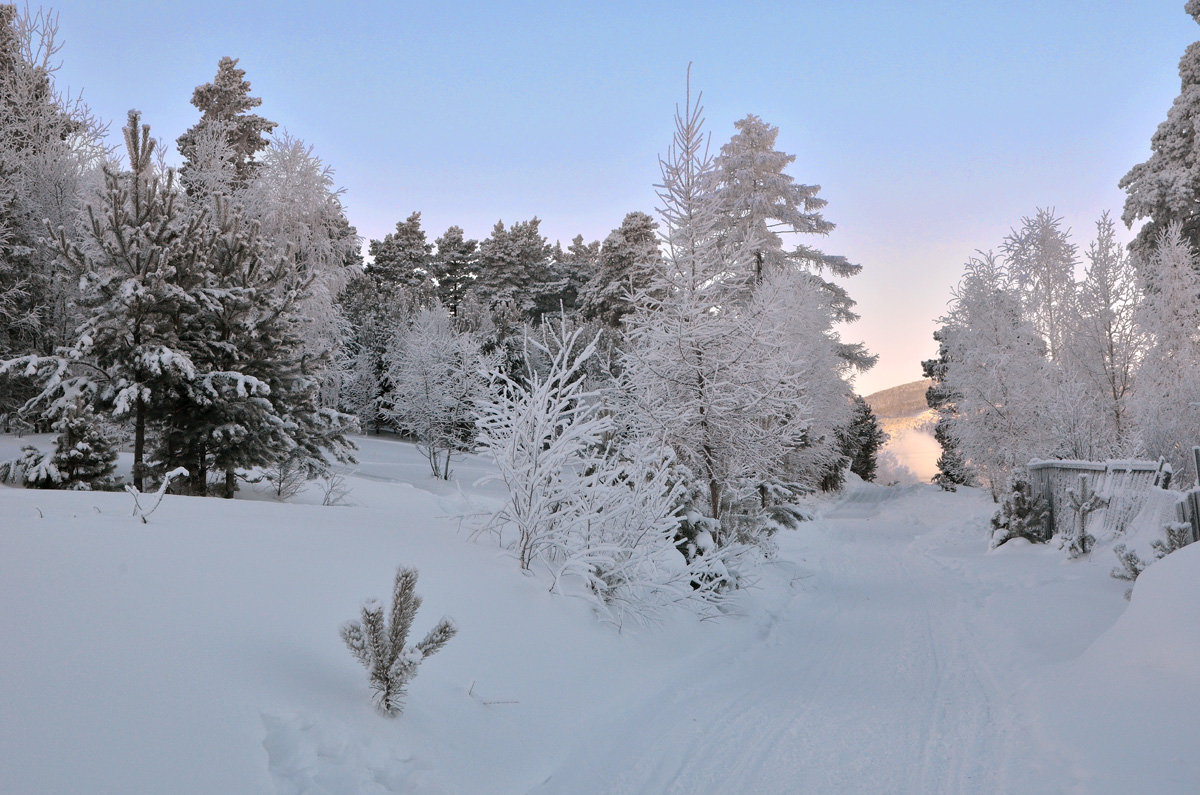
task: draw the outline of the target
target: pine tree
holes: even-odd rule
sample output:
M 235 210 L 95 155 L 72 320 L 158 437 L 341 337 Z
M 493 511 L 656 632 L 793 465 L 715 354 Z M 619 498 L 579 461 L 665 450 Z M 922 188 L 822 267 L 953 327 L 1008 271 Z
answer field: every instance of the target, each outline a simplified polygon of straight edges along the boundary
M 505 303 L 510 304 L 525 317 L 532 318 L 536 315 L 536 288 L 552 281 L 550 268 L 551 247 L 539 231 L 540 219 L 535 217 L 528 221 L 514 223 L 507 229 L 502 221 L 497 222 L 490 236 L 479 244 L 478 275 L 471 288 L 481 301 L 493 309 Z
M 620 226 L 609 234 L 601 245 L 594 273 L 582 291 L 580 299 L 585 317 L 596 319 L 612 328 L 620 328 L 622 320 L 633 309 L 632 296 L 649 286 L 652 276 L 661 266 L 662 255 L 659 249 L 658 224 L 651 216 L 641 212 L 631 212 L 626 215 Z
M 473 274 L 477 259 L 478 241 L 464 238 L 463 230 L 457 226 L 451 226 L 435 242 L 436 250 L 429 262 L 430 277 L 436 283 L 435 292 L 438 302 L 448 310 L 452 317 L 458 317 L 458 308 L 474 278 Z
M 1040 495 L 1034 495 L 1027 471 L 1022 467 L 1017 467 L 1009 478 L 1008 486 L 1000 506 L 991 519 L 992 530 L 991 547 L 995 548 L 1014 538 L 1023 538 L 1033 543 L 1044 543 L 1050 540 L 1052 532 L 1049 508 L 1044 497 Z
M 747 248 L 751 252 L 750 267 L 742 277 L 759 284 L 768 272 L 783 270 L 793 270 L 805 273 L 826 291 L 830 310 L 838 322 L 849 322 L 857 319 L 855 304 L 843 286 L 822 276 L 827 272 L 836 277 L 849 277 L 861 272 L 861 266 L 849 262 L 845 256 L 830 255 L 802 242 L 789 252 L 784 246 L 779 233 L 826 236 L 835 226 L 820 214 L 828 202 L 818 196 L 820 186 L 800 184 L 783 171 L 797 158 L 774 149 L 779 130 L 752 114 L 734 123 L 738 131 L 724 147 L 715 161 L 718 199 L 723 215 L 721 233 L 724 245 Z M 840 354 L 857 369 L 866 370 L 873 366 L 877 358 L 869 354 L 860 342 L 840 345 Z
M 934 437 L 941 450 L 937 463 L 938 471 L 932 481 L 944 490 L 955 491 L 958 485 L 973 485 L 973 478 L 957 447 L 950 430 L 954 412 L 954 395 L 948 391 L 945 385 L 945 377 L 949 366 L 948 351 L 945 341 L 945 326 L 933 333 L 934 340 L 938 342 L 938 357 L 922 361 L 923 376 L 932 381 L 926 392 L 926 404 L 938 414 L 934 430 Z
M 601 246 L 598 240 L 587 244 L 581 234 L 577 235 L 565 251 L 557 242 L 551 251 L 549 272 L 544 282 L 533 287 L 534 317 L 539 318 L 560 313 L 574 315 L 579 308 L 582 294 L 596 271 Z
M 321 361 L 310 362 L 300 333 L 302 322 L 293 312 L 313 280 L 298 279 L 288 258 L 278 256 L 260 240 L 258 223 L 246 221 L 239 210 L 218 198 L 203 230 L 204 281 L 196 288 L 197 309 L 179 324 L 178 337 L 196 373 L 192 379 L 175 385 L 161 413 L 162 432 L 157 458 L 162 469 L 184 466 L 191 474 L 192 493 L 206 495 L 209 470 L 224 473 L 224 496 L 233 497 L 237 470 L 285 462 L 314 476 L 329 468 L 325 453 L 346 461 L 349 449 L 344 438 L 350 418 L 320 405 L 316 375 L 324 368 Z
M 623 377 L 632 405 L 629 410 L 638 435 L 671 447 L 682 464 L 693 473 L 697 511 L 722 524 L 718 544 L 734 541 L 740 523 L 733 518 L 750 502 L 757 508 L 758 485 L 777 475 L 788 453 L 803 448 L 814 430 L 814 417 L 824 412 L 835 426 L 846 419 L 847 391 L 829 333 L 828 306 L 816 285 L 794 273 L 771 273 L 752 290 L 744 277 L 753 255 L 747 247 L 727 245 L 722 236 L 723 213 L 716 189 L 716 169 L 706 151 L 700 106 L 689 98 L 683 109 L 677 111 L 674 144 L 660 162 L 663 180 L 659 188 L 665 247 L 664 261 L 647 288 L 636 295 L 633 310 L 626 319 L 630 342 L 622 357 Z
M 278 124 L 248 111 L 262 105 L 262 99 L 250 96 L 250 83 L 245 80 L 245 71 L 237 67 L 238 60 L 227 56 L 220 59 L 214 81 L 195 88 L 191 102 L 202 114 L 201 120 L 177 139 L 177 146 L 186 162 L 182 170 L 184 181 L 188 180 L 188 172 L 197 155 L 197 146 L 203 131 L 213 126 L 226 137 L 230 150 L 229 156 L 238 182 L 244 184 L 249 180 L 255 167 L 254 156 L 268 146 L 267 137 Z
M 1148 259 L 1151 250 L 1171 221 L 1181 224 L 1181 234 L 1195 247 L 1200 244 L 1200 145 L 1200 42 L 1195 42 L 1187 47 L 1179 63 L 1180 93 L 1151 139 L 1152 154 L 1148 160 L 1133 167 L 1117 184 L 1127 193 L 1122 219 L 1129 228 L 1140 219 L 1147 219 L 1131 245 L 1131 251 L 1141 260 Z M 1200 24 L 1200 0 L 1188 0 L 1184 10 Z
M 124 173 L 105 167 L 106 188 L 100 208 L 89 206 L 87 236 L 81 245 L 73 244 L 60 232 L 61 254 L 81 280 L 80 305 L 88 311 L 70 355 L 72 359 L 91 362 L 103 380 L 100 398 L 113 407 L 114 416 L 131 416 L 134 428 L 133 485 L 143 491 L 146 474 L 146 437 L 151 409 L 172 385 L 190 380 L 196 373 L 191 361 L 180 349 L 177 322 L 195 310 L 191 290 L 199 276 L 200 218 L 186 218 L 178 206 L 172 171 L 165 176 L 155 173 L 151 160 L 155 143 L 136 111 L 130 111 L 124 134 L 130 170 Z
M 387 234 L 383 240 L 371 240 L 368 250 L 373 260 L 366 270 L 375 280 L 385 301 L 400 288 L 406 289 L 423 301 L 433 288 L 430 278 L 430 268 L 433 246 L 427 242 L 425 233 L 420 225 L 420 212 L 414 212 L 405 220 L 397 223 L 395 232 Z
M 853 413 L 850 422 L 842 434 L 843 440 L 842 451 L 849 461 L 849 469 L 865 481 L 873 481 L 876 473 L 877 457 L 888 437 L 871 408 L 861 396 L 855 395 L 853 402 Z
M 369 600 L 362 606 L 362 620 L 348 622 L 341 627 L 340 635 L 354 656 L 368 670 L 376 708 L 385 715 L 396 716 L 403 711 L 407 685 L 416 674 L 419 663 L 441 649 L 458 632 L 452 621 L 443 617 L 418 644 L 406 645 L 408 635 L 422 600 L 415 592 L 418 575 L 417 570 L 402 567 L 397 571 L 389 620 L 385 623 L 383 606 L 376 600 Z
M 61 476 L 59 487 L 80 490 L 108 490 L 116 487 L 117 479 L 113 477 L 118 456 L 118 439 L 105 427 L 103 422 L 87 404 L 76 410 L 65 414 L 55 423 L 54 428 L 58 433 L 51 462 Z

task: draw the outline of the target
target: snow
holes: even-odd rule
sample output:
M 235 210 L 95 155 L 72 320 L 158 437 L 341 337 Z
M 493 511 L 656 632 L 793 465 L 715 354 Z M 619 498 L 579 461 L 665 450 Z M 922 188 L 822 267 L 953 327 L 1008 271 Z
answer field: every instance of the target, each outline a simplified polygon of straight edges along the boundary
M 813 502 L 814 520 L 777 535 L 779 554 L 719 620 L 669 612 L 649 628 L 600 622 L 583 601 L 549 593 L 548 575 L 521 576 L 514 558 L 486 536 L 474 540 L 460 514 L 486 511 L 498 503 L 497 483 L 474 485 L 491 467 L 476 456 L 459 461 L 451 483 L 434 481 L 418 450 L 401 442 L 363 438 L 348 507 L 323 507 L 312 488 L 291 504 L 274 503 L 260 493 L 233 501 L 167 496 L 146 525 L 136 520 L 128 494 L 0 490 L 0 792 L 565 792 L 881 791 L 1192 792 L 1200 785 L 1200 758 L 1193 749 L 1200 722 L 1200 544 L 1185 548 L 1146 569 L 1127 604 L 1124 583 L 1109 578 L 1111 554 L 1069 562 L 1058 549 L 1013 541 L 989 553 L 986 527 L 993 503 L 978 489 L 946 493 L 924 484 L 883 488 L 851 478 L 842 496 Z M 367 598 L 387 596 L 397 564 L 416 566 L 423 599 L 412 633 L 419 638 L 445 614 L 460 631 L 411 681 L 404 715 L 390 720 L 374 712 L 365 673 L 337 636 Z M 13 457 L 30 438 L 0 437 L 0 458 Z

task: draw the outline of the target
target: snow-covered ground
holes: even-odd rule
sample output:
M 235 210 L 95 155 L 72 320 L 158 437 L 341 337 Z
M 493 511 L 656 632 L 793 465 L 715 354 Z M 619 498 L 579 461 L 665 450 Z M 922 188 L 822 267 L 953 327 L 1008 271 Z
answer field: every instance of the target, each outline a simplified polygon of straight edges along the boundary
M 548 593 L 548 578 L 520 576 L 515 561 L 489 538 L 471 539 L 464 515 L 486 510 L 498 498 L 497 485 L 473 485 L 489 466 L 476 458 L 458 463 L 458 482 L 436 484 L 410 445 L 366 438 L 347 507 L 323 507 L 313 490 L 294 503 L 168 497 L 146 525 L 131 518 L 129 496 L 0 489 L 0 792 L 689 792 L 1193 792 L 1200 789 L 1200 544 L 1186 548 L 1147 569 L 1127 604 L 1108 557 L 1069 562 L 1056 550 L 1015 542 L 988 553 L 985 528 L 992 504 L 974 489 L 948 494 L 924 485 L 884 488 L 853 481 L 843 495 L 816 505 L 817 519 L 779 538 L 780 553 L 722 619 L 669 614 L 651 628 L 600 623 L 583 601 Z M 454 617 L 460 633 L 421 667 L 399 719 L 382 718 L 371 709 L 365 673 L 338 639 L 337 629 L 368 596 L 385 597 L 397 564 L 417 566 L 424 603 L 413 632 L 421 636 L 442 614 Z M 0 439 L 0 459 L 15 455 L 17 440 Z

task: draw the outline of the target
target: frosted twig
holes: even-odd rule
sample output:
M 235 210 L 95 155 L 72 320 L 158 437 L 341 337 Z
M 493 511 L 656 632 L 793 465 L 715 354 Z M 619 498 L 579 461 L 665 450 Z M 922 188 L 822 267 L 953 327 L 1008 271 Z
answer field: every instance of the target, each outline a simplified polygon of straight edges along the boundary
M 145 495 L 132 485 L 125 485 L 124 490 L 131 495 L 134 502 L 133 516 L 140 518 L 143 524 L 147 524 L 147 517 L 155 511 L 161 502 L 168 488 L 173 480 L 178 477 L 188 477 L 189 471 L 183 467 L 177 467 L 166 474 L 155 495 L 154 504 L 148 509 L 143 509 L 139 498 Z

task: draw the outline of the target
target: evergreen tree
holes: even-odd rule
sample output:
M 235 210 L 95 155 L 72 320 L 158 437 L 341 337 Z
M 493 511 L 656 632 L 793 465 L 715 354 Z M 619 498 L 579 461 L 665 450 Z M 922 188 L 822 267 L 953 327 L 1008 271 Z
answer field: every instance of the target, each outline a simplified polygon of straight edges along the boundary
M 58 433 L 51 462 L 61 477 L 58 487 L 80 490 L 108 490 L 116 487 L 117 479 L 113 477 L 118 456 L 118 440 L 88 404 L 64 414 L 53 426 Z
M 1024 467 L 1017 467 L 1009 478 L 1008 487 L 999 507 L 991 519 L 992 534 L 990 547 L 995 548 L 1014 538 L 1023 538 L 1033 543 L 1044 543 L 1050 540 L 1053 530 L 1050 521 L 1050 512 L 1045 497 L 1034 495 L 1028 474 Z
M 452 317 L 458 317 L 459 306 L 472 282 L 477 259 L 478 241 L 464 238 L 463 230 L 457 226 L 451 226 L 435 241 L 436 251 L 429 261 L 430 276 L 436 284 L 435 291 L 438 302 L 448 310 Z
M 220 59 L 214 81 L 195 88 L 191 102 L 202 114 L 201 120 L 177 139 L 177 146 L 186 161 L 181 173 L 186 183 L 190 177 L 188 173 L 198 154 L 197 147 L 205 130 L 214 128 L 225 137 L 229 147 L 229 162 L 233 167 L 237 182 L 244 184 L 249 180 L 255 167 L 254 156 L 268 146 L 267 137 L 278 124 L 248 111 L 261 105 L 262 99 L 250 96 L 250 83 L 245 80 L 245 71 L 237 67 L 238 60 L 227 56 Z
M 827 272 L 836 277 L 849 277 L 861 272 L 861 266 L 849 262 L 846 257 L 827 254 L 802 242 L 792 250 L 786 250 L 779 232 L 802 235 L 826 235 L 835 228 L 819 211 L 828 203 L 818 196 L 820 186 L 800 184 L 783 171 L 797 158 L 774 149 L 779 130 L 752 114 L 734 123 L 738 131 L 715 159 L 718 198 L 723 215 L 721 233 L 724 245 L 747 248 L 751 253 L 750 266 L 742 277 L 759 284 L 768 272 L 780 270 L 793 270 L 805 273 L 827 292 L 830 311 L 838 322 L 851 322 L 859 317 L 852 311 L 855 303 L 843 287 L 821 275 Z M 869 354 L 861 343 L 840 344 L 840 354 L 858 370 L 867 370 L 878 358 Z
M 823 413 L 835 426 L 846 420 L 847 390 L 829 333 L 830 316 L 820 288 L 795 273 L 772 273 L 752 290 L 743 277 L 753 257 L 748 247 L 726 245 L 722 238 L 723 217 L 711 158 L 706 154 L 700 107 L 690 101 L 677 113 L 674 143 L 661 163 L 663 181 L 659 187 L 665 236 L 665 259 L 647 288 L 636 295 L 633 310 L 626 319 L 630 342 L 622 357 L 622 377 L 632 405 L 629 410 L 636 435 L 670 447 L 695 478 L 693 496 L 697 512 L 719 523 L 717 543 L 760 540 L 757 527 L 744 525 L 739 517 L 751 502 L 757 510 L 759 486 L 781 471 L 785 457 L 814 437 L 814 417 Z
M 1130 247 L 1139 260 L 1147 260 L 1151 249 L 1171 222 L 1179 222 L 1184 237 L 1195 247 L 1200 245 L 1200 147 L 1200 42 L 1195 42 L 1187 47 L 1179 63 L 1180 93 L 1151 139 L 1152 154 L 1148 160 L 1133 167 L 1117 184 L 1127 193 L 1122 219 L 1129 228 L 1140 219 L 1147 219 Z M 1187 0 L 1184 10 L 1200 24 L 1200 0 Z
M 551 261 L 551 247 L 539 231 L 540 220 L 536 217 L 528 221 L 517 222 L 507 229 L 502 221 L 497 222 L 490 236 L 479 244 L 478 276 L 472 285 L 472 290 L 485 304 L 494 309 L 507 302 L 526 317 L 535 317 L 537 311 L 536 288 L 552 282 Z
M 237 470 L 286 462 L 314 476 L 328 470 L 325 452 L 346 461 L 349 449 L 343 435 L 348 429 L 348 417 L 320 405 L 316 375 L 324 363 L 308 359 L 301 335 L 302 322 L 294 310 L 313 281 L 297 279 L 289 259 L 275 255 L 259 237 L 259 226 L 218 198 L 203 230 L 204 279 L 196 290 L 196 309 L 179 324 L 178 337 L 196 373 L 193 378 L 175 384 L 160 416 L 161 436 L 157 458 L 163 470 L 183 466 L 190 470 L 192 493 L 206 495 L 209 470 L 224 474 L 224 497 L 234 496 Z
M 103 379 L 100 398 L 113 407 L 114 416 L 131 416 L 134 428 L 133 484 L 143 491 L 146 474 L 146 434 L 152 406 L 171 385 L 193 378 L 195 370 L 188 356 L 181 351 L 177 323 L 195 310 L 192 288 L 200 277 L 200 218 L 186 218 L 178 206 L 172 171 L 165 176 L 155 173 L 151 160 L 155 143 L 136 111 L 130 111 L 124 134 L 130 169 L 127 173 L 105 167 L 106 188 L 100 208 L 89 206 L 87 236 L 80 246 L 71 243 L 60 233 L 60 251 L 81 281 L 80 304 L 89 314 L 80 328 L 69 358 L 90 363 Z
M 937 463 L 938 471 L 932 481 L 946 491 L 955 491 L 958 485 L 974 485 L 971 473 L 958 449 L 950 430 L 954 412 L 954 395 L 946 388 L 945 379 L 949 364 L 949 354 L 945 341 L 946 328 L 942 327 L 932 335 L 939 344 L 937 358 L 922 361 L 923 376 L 933 381 L 926 391 L 926 404 L 937 412 L 938 417 L 934 430 L 934 437 L 941 450 Z
M 430 278 L 430 269 L 433 246 L 427 242 L 425 233 L 420 225 L 420 212 L 413 212 L 406 220 L 397 223 L 395 231 L 385 236 L 383 240 L 372 240 L 369 245 L 369 252 L 373 260 L 366 271 L 375 279 L 385 300 L 399 288 L 404 288 L 423 301 L 433 288 Z
M 572 316 L 579 308 L 583 292 L 596 271 L 601 246 L 599 242 L 586 243 L 581 235 L 577 235 L 565 252 L 557 242 L 551 252 L 549 273 L 547 281 L 534 287 L 534 317 L 538 318 L 562 312 Z
M 609 234 L 600 248 L 594 273 L 582 291 L 581 302 L 585 317 L 596 319 L 613 328 L 619 328 L 622 320 L 633 308 L 631 299 L 634 294 L 648 287 L 653 274 L 661 267 L 662 256 L 659 249 L 658 224 L 651 216 L 641 212 L 631 212 L 626 215 L 620 226 Z
M 855 395 L 853 402 L 853 413 L 849 424 L 842 433 L 842 451 L 849 461 L 849 469 L 865 481 L 873 481 L 876 473 L 877 456 L 889 437 L 867 403 L 861 396 Z

